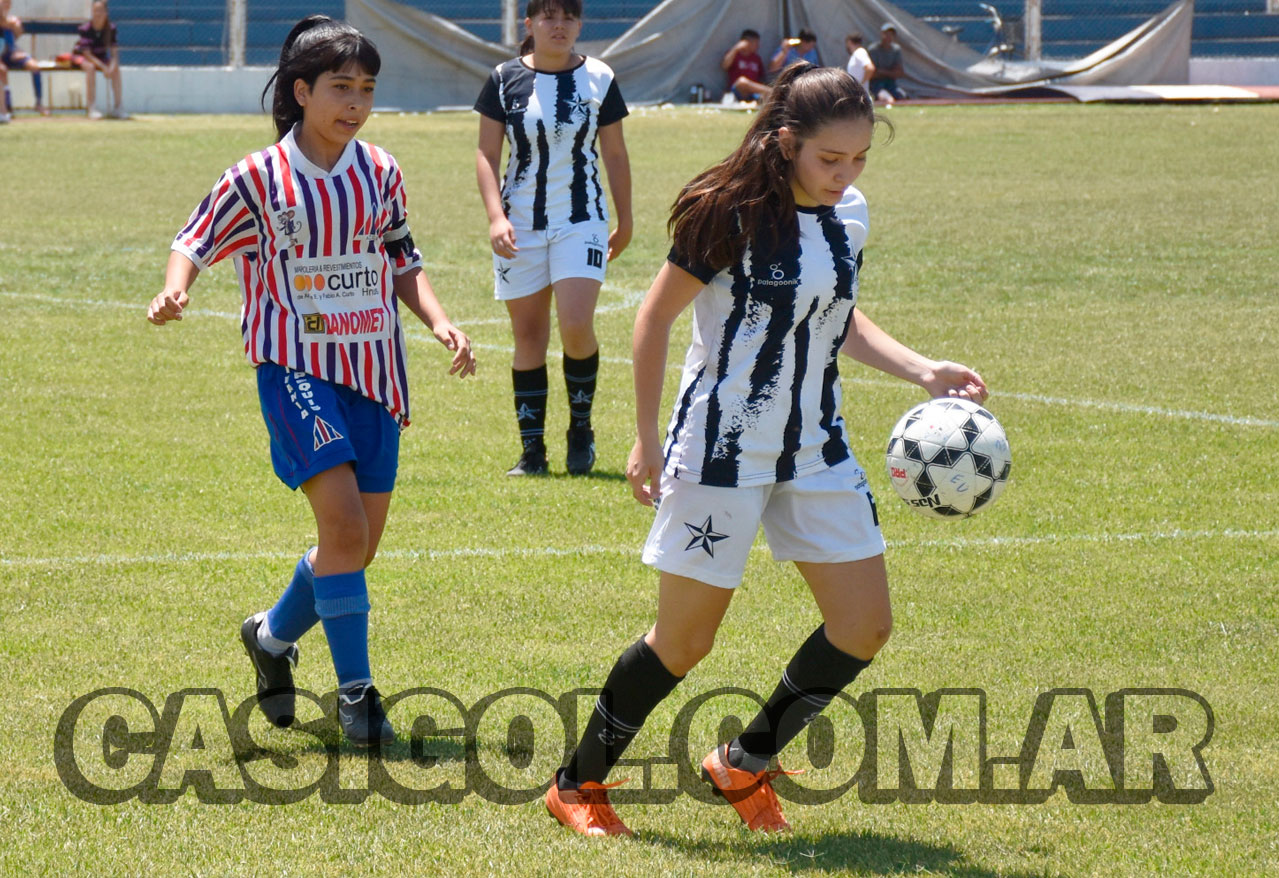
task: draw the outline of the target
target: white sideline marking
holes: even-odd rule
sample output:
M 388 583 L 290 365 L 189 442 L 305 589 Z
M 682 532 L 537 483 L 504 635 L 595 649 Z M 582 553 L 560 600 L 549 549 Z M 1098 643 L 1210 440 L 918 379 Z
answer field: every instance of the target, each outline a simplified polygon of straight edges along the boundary
M 944 547 L 967 548 L 988 548 L 1015 547 L 1067 543 L 1088 543 L 1095 544 L 1206 539 L 1269 539 L 1279 537 L 1279 529 L 1265 530 L 1190 530 L 1177 529 L 1169 531 L 1158 531 L 1143 533 L 1109 534 L 1057 534 L 1034 537 L 1004 537 L 958 538 L 929 540 L 889 541 L 889 547 L 910 547 L 923 548 Z
M 1271 429 L 1279 428 L 1279 420 L 1196 411 L 1100 400 L 1073 399 L 1028 393 L 997 391 L 993 399 L 1006 398 L 1055 406 L 1092 408 L 1132 414 L 1145 414 L 1163 417 L 1216 422 L 1239 426 L 1259 427 Z M 13 292 L 0 292 L 4 296 L 65 305 L 138 309 L 140 316 L 145 313 L 145 305 L 99 300 L 79 300 L 42 294 L 28 294 Z M 625 293 L 623 301 L 605 307 L 610 310 L 618 310 L 634 306 L 646 293 L 632 290 Z M 901 386 L 902 382 L 894 380 L 853 377 L 843 377 L 842 381 L 877 386 Z M 192 316 L 210 316 L 239 321 L 241 315 L 198 309 L 187 309 L 186 314 Z M 405 326 L 406 338 L 424 341 L 435 342 L 434 336 L 425 331 Z M 513 346 L 474 344 L 474 349 L 508 353 L 513 353 Z M 600 357 L 601 362 L 631 366 L 633 361 L 628 357 Z M 668 371 L 681 368 L 679 357 L 672 357 L 669 362 Z M 459 326 L 480 325 L 486 321 L 458 321 Z M 490 322 L 507 323 L 506 318 Z
M 1055 534 L 1032 537 L 990 537 L 919 540 L 890 540 L 888 548 L 1011 548 L 1068 543 L 1098 544 L 1215 539 L 1273 539 L 1279 537 L 1279 530 L 1194 530 L 1177 529 L 1140 533 L 1104 534 Z M 117 566 L 144 564 L 183 564 L 228 561 L 277 560 L 297 559 L 298 551 L 188 553 L 169 553 L 136 556 L 107 554 L 40 558 L 0 558 L 0 567 Z M 639 555 L 640 545 L 622 547 L 590 545 L 571 548 L 542 547 L 468 548 L 433 550 L 388 550 L 377 553 L 379 558 L 435 561 L 471 557 L 501 558 L 514 557 L 540 558 L 603 555 Z M 752 553 L 763 552 L 766 547 L 759 545 L 752 547 Z

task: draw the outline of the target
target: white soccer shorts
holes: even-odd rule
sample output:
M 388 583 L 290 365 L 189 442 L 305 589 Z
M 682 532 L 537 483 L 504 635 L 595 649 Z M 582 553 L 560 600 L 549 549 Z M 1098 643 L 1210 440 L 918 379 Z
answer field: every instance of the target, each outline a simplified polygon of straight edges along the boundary
M 569 278 L 588 278 L 602 283 L 605 277 L 608 246 L 608 223 L 595 221 L 579 223 L 543 231 L 515 229 L 518 251 L 512 260 L 494 254 L 495 298 L 504 301 L 531 295 L 558 281 Z
M 837 465 L 794 480 L 759 486 L 726 488 L 706 486 L 662 474 L 661 500 L 643 552 L 643 562 L 659 570 L 731 590 L 740 583 L 752 544 L 761 522 L 774 560 L 837 563 L 869 558 L 884 553 L 885 545 L 864 470 L 851 457 Z

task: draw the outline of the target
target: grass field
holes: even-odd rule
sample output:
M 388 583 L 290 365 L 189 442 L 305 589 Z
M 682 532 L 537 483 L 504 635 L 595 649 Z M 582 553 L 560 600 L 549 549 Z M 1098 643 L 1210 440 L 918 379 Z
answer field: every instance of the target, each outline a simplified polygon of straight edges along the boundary
M 872 213 L 859 305 L 882 326 L 922 352 L 966 362 L 982 371 L 1014 452 L 1012 483 L 989 513 L 945 524 L 916 516 L 894 498 L 881 462 L 888 430 L 920 391 L 846 361 L 844 411 L 853 445 L 878 495 L 896 611 L 894 637 L 851 694 L 878 688 L 978 687 L 987 693 L 989 756 L 1017 756 L 1038 694 L 1078 686 L 1103 697 L 1126 687 L 1187 688 L 1211 704 L 1216 728 L 1203 756 L 1216 788 L 1201 804 L 1082 805 L 1059 793 L 1040 805 L 864 804 L 854 792 L 822 806 L 789 805 L 793 836 L 748 837 L 730 810 L 680 796 L 671 804 L 621 806 L 637 839 L 599 844 L 555 827 L 538 801 L 502 806 L 471 793 L 458 804 L 398 804 L 374 793 L 359 803 L 202 804 L 190 790 L 173 804 L 91 804 L 67 792 L 53 756 L 57 722 L 76 697 L 107 687 L 132 687 L 161 709 L 171 692 L 216 687 L 232 710 L 253 692 L 251 672 L 236 637 L 241 619 L 272 602 L 314 531 L 306 505 L 272 476 L 251 374 L 240 351 L 234 271 L 221 265 L 197 283 L 188 320 L 159 330 L 143 321 L 144 305 L 159 289 L 169 240 L 224 167 L 270 140 L 266 118 L 142 118 L 131 124 L 15 124 L 3 131 L 7 201 L 0 215 L 0 671 L 10 693 L 0 734 L 0 870 L 6 874 L 276 874 L 1067 875 L 1271 875 L 1279 873 L 1279 710 L 1279 391 L 1277 106 L 895 108 L 895 140 L 876 146 L 861 182 Z M 371 570 L 373 669 L 383 692 L 438 686 L 470 705 L 513 685 L 558 694 L 600 683 L 614 657 L 652 622 L 657 578 L 637 557 L 651 514 L 631 500 L 621 473 L 632 436 L 629 337 L 634 309 L 665 254 L 664 214 L 680 183 L 737 143 L 745 117 L 686 109 L 637 111 L 626 123 L 636 185 L 636 240 L 610 271 L 598 318 L 603 364 L 595 419 L 601 460 L 593 478 L 505 479 L 518 452 L 509 393 L 510 328 L 492 296 L 484 216 L 474 187 L 472 115 L 375 116 L 362 135 L 392 150 L 407 173 L 413 228 L 442 302 L 480 347 L 478 378 L 446 379 L 447 355 L 420 326 L 409 330 L 415 423 L 404 436 L 399 483 L 381 556 Z M 693 696 L 730 685 L 765 693 L 818 616 L 797 574 L 758 545 L 713 653 L 658 710 L 628 756 L 662 755 L 677 712 Z M 479 731 L 477 756 L 494 776 L 531 788 L 549 776 L 563 745 L 549 708 L 511 697 L 494 705 Z M 200 728 L 205 750 L 186 747 L 164 775 L 171 785 L 184 765 L 238 778 L 210 699 L 190 697 L 182 734 Z M 255 725 L 254 735 L 284 777 L 317 777 L 329 756 L 313 736 Z M 76 744 L 104 784 L 130 785 L 152 765 L 139 753 L 113 774 L 101 752 L 106 711 L 76 727 Z M 334 681 L 320 630 L 303 640 L 299 685 L 324 693 Z M 557 354 L 552 357 L 551 464 L 561 473 L 565 413 Z M 816 778 L 852 778 L 862 754 L 854 725 Z M 699 712 L 687 744 L 696 759 L 715 741 L 718 718 Z M 466 755 L 455 739 L 427 739 L 425 750 L 456 774 Z M 357 789 L 368 762 L 340 745 L 341 785 Z M 506 725 L 521 712 L 534 717 L 532 742 Z M 788 767 L 807 761 L 803 738 L 782 755 Z M 675 330 L 674 363 L 687 340 L 687 316 Z M 410 770 L 407 741 L 388 756 Z M 406 739 L 414 717 L 391 713 Z

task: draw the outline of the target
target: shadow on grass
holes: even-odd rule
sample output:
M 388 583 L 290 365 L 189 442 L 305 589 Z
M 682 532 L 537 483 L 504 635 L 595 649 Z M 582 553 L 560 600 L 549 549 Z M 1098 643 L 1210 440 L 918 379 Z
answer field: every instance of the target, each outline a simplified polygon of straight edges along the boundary
M 795 872 L 885 875 L 912 875 L 922 872 L 968 878 L 1041 878 L 1043 873 L 997 870 L 967 861 L 964 853 L 951 845 L 938 845 L 865 831 L 807 836 L 802 834 L 750 839 L 739 842 L 707 839 L 688 839 L 661 832 L 645 831 L 638 836 L 641 842 L 716 862 L 739 862 L 744 865 L 753 860 L 766 860 L 773 865 Z
M 603 481 L 626 482 L 625 472 L 595 469 L 589 473 L 582 475 L 572 475 L 565 472 L 559 472 L 553 471 L 544 476 L 537 477 L 558 481 L 580 480 L 589 481 Z

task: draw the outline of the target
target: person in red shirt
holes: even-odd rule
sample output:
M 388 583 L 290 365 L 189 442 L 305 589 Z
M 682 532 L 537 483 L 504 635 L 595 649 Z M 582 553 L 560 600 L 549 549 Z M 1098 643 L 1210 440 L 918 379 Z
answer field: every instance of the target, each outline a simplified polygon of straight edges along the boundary
M 761 100 L 769 94 L 771 88 L 764 84 L 765 66 L 758 52 L 760 44 L 760 34 L 752 29 L 747 29 L 742 32 L 740 39 L 726 54 L 721 62 L 721 67 L 727 72 L 727 90 L 739 100 L 746 101 Z

